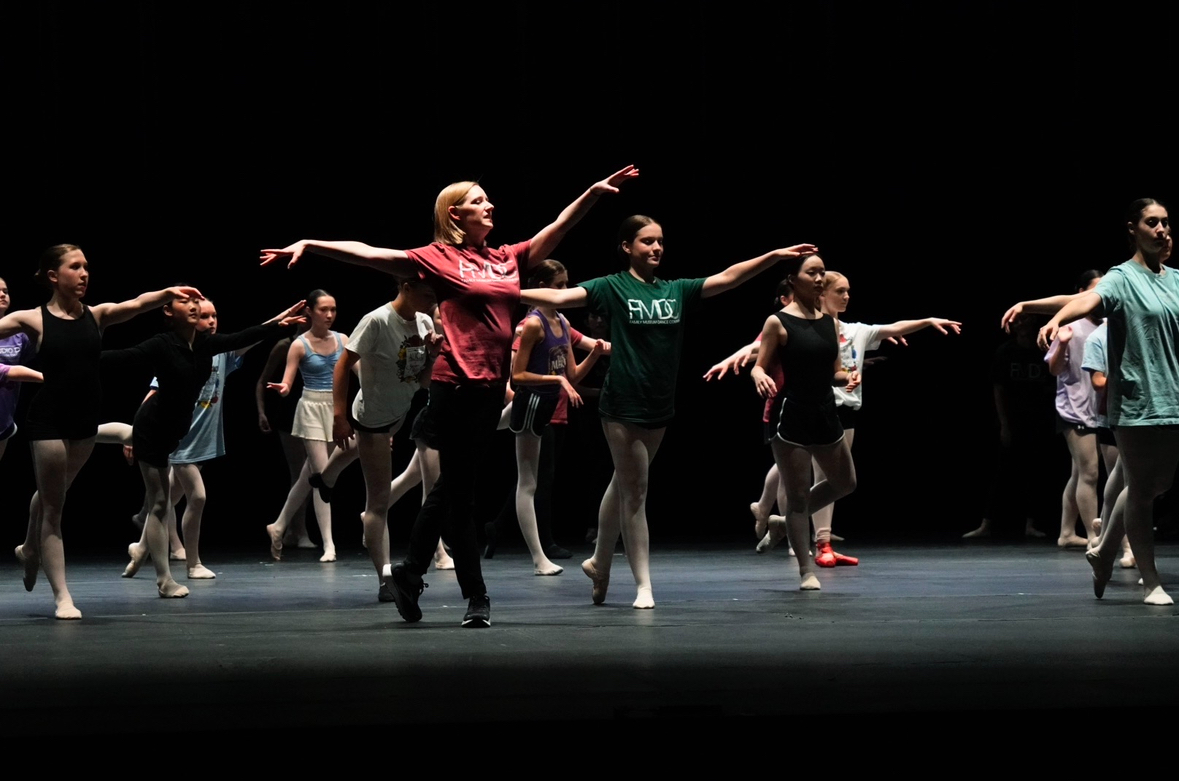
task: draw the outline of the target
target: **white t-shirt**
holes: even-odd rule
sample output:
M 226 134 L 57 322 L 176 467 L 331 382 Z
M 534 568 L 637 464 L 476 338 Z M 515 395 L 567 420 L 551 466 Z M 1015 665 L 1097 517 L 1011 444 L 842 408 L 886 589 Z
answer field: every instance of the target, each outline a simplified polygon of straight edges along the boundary
M 878 349 L 882 340 L 879 336 L 882 326 L 839 321 L 840 358 L 842 370 L 849 371 L 858 370 L 862 372 L 863 362 L 866 352 Z M 834 386 L 834 392 L 837 406 L 844 406 L 857 411 L 862 405 L 862 383 L 849 393 L 843 386 Z
M 359 423 L 368 427 L 379 428 L 400 421 L 409 410 L 414 394 L 420 387 L 420 382 L 430 363 L 427 351 L 426 336 L 435 331 L 430 315 L 418 312 L 413 320 L 402 319 L 389 303 L 365 315 L 352 333 L 345 349 L 359 357 L 360 391 L 352 404 L 352 414 Z

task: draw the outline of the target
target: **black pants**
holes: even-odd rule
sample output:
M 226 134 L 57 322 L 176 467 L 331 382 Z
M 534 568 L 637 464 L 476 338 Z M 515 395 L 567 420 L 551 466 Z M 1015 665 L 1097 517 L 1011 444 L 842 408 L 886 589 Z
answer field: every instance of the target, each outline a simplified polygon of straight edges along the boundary
M 487 591 L 482 577 L 474 516 L 475 483 L 479 470 L 484 467 L 504 402 L 504 386 L 461 385 L 433 382 L 430 387 L 430 415 L 439 435 L 440 476 L 419 512 L 411 534 L 410 550 L 404 564 L 414 573 L 424 575 L 431 561 L 441 535 L 446 539 L 454 559 L 456 575 L 465 599 L 484 595 Z

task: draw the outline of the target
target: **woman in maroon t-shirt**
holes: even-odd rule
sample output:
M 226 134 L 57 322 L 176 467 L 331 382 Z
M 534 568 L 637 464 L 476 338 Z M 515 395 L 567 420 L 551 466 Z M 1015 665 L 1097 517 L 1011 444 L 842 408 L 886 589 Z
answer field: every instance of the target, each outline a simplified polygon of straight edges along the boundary
M 530 241 L 493 248 L 486 242 L 493 225 L 494 208 L 485 191 L 475 182 L 459 182 L 444 188 L 435 201 L 434 244 L 412 250 L 378 248 L 359 242 L 300 241 L 282 249 L 262 250 L 262 265 L 286 258 L 292 266 L 306 251 L 400 276 L 422 278 L 435 288 L 447 336 L 433 370 L 430 389 L 431 419 L 438 427 L 441 476 L 420 512 L 411 537 L 410 552 L 404 562 L 392 567 L 387 580 L 402 618 L 413 623 L 422 617 L 416 601 L 424 587 L 422 577 L 431 561 L 441 531 L 451 547 L 462 592 L 470 601 L 462 626 L 483 627 L 490 625 L 490 605 L 481 573 L 473 515 L 474 480 L 501 413 L 514 325 L 513 315 L 520 298 L 520 273 L 545 259 L 569 229 L 578 222 L 601 194 L 618 192 L 618 186 L 638 176 L 638 170 L 630 165 L 593 185 Z

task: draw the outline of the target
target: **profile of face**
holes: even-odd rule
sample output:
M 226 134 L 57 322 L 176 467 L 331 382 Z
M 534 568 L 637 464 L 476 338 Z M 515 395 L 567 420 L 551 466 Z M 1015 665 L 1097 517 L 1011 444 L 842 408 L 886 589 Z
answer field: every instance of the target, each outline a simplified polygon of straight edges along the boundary
M 850 298 L 850 286 L 846 277 L 832 277 L 830 282 L 825 285 L 824 300 L 827 306 L 833 311 L 840 313 L 846 312 Z
M 207 332 L 214 335 L 217 331 L 218 316 L 216 309 L 213 303 L 206 299 L 199 301 L 199 307 L 198 320 L 196 326 L 197 332 Z
M 545 287 L 555 289 L 566 289 L 568 286 L 568 276 L 567 272 L 559 272 L 552 280 L 547 283 L 541 282 L 539 287 Z
M 462 200 L 448 208 L 448 212 L 459 228 L 466 234 L 484 234 L 493 227 L 494 205 L 490 202 L 486 193 L 480 186 L 476 185 L 466 193 Z
M 46 276 L 50 286 L 59 292 L 81 298 L 85 295 L 88 284 L 88 263 L 81 250 L 72 250 L 62 255 L 57 269 L 48 271 Z
M 334 297 L 327 295 L 319 297 L 314 303 L 314 306 L 310 308 L 310 315 L 309 319 L 312 325 L 312 329 L 320 328 L 329 330 L 334 323 L 337 315 L 336 303 Z
M 432 287 L 428 284 L 419 280 L 411 280 L 402 283 L 400 287 L 400 294 L 409 304 L 415 312 L 429 312 L 436 303 L 436 296 Z
M 196 329 L 200 320 L 200 300 L 195 298 L 174 297 L 163 308 L 163 313 L 166 319 L 174 327 L 185 325 L 190 325 Z
M 6 313 L 10 306 L 10 296 L 8 286 L 6 282 L 3 278 L 0 278 L 0 316 Z
M 793 289 L 796 297 L 805 298 L 809 300 L 817 300 L 822 296 L 825 277 L 825 266 L 822 259 L 817 255 L 811 255 L 803 260 L 798 272 L 790 277 Z
M 1153 256 L 1164 254 L 1169 246 L 1170 228 L 1169 217 L 1165 208 L 1159 204 L 1150 204 L 1143 209 L 1136 223 L 1129 223 L 1127 227 L 1133 239 L 1138 250 Z
M 664 249 L 664 239 L 662 227 L 657 223 L 653 222 L 640 228 L 631 241 L 621 241 L 621 247 L 623 254 L 627 257 L 630 267 L 640 272 L 646 271 L 652 273 L 659 267 Z

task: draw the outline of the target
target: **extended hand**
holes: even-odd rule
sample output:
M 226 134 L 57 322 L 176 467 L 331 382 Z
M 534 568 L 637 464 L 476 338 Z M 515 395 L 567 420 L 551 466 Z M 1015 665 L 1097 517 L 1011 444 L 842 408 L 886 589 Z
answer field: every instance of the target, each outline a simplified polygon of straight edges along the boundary
M 260 252 L 260 265 L 266 266 L 281 259 L 288 259 L 288 268 L 293 267 L 301 257 L 306 248 L 306 242 L 300 241 L 281 249 L 265 249 Z
M 290 386 L 283 382 L 277 383 L 269 382 L 267 385 L 267 389 L 274 390 L 278 392 L 283 398 L 290 394 Z
M 618 193 L 620 185 L 639 176 L 639 169 L 632 165 L 629 165 L 624 168 L 616 172 L 604 180 L 594 183 L 590 188 L 590 192 L 595 195 L 607 193 Z
M 943 334 L 948 335 L 950 329 L 956 334 L 960 334 L 961 322 L 953 321 L 941 318 L 929 318 L 929 325 Z

